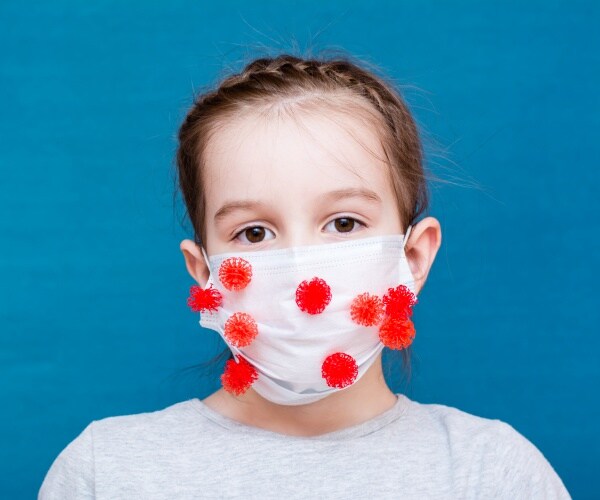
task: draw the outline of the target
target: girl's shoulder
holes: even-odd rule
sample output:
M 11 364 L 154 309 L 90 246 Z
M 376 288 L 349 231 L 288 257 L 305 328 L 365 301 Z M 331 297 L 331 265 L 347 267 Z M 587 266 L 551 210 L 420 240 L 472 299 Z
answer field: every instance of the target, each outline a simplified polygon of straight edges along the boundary
M 135 447 L 141 444 L 150 445 L 154 444 L 154 449 L 158 449 L 164 440 L 184 441 L 187 437 L 182 435 L 182 422 L 200 422 L 199 419 L 188 418 L 191 414 L 191 406 L 195 399 L 191 399 L 166 406 L 158 410 L 104 417 L 90 422 L 63 448 L 53 461 L 45 476 L 38 493 L 38 499 L 55 498 L 94 498 L 98 461 L 105 459 L 120 464 L 119 457 L 137 453 Z
M 484 436 L 492 434 L 505 436 L 510 439 L 518 438 L 516 429 L 507 422 L 497 418 L 485 417 L 474 414 L 454 406 L 438 403 L 423 403 L 405 396 L 408 418 L 417 419 L 423 425 L 443 431 L 449 435 L 461 436 L 466 435 L 473 437 L 479 435 Z
M 413 445 L 418 446 L 428 442 L 436 451 L 437 456 L 445 454 L 452 457 L 453 466 L 465 467 L 467 477 L 472 474 L 478 477 L 486 492 L 493 496 L 525 498 L 530 494 L 529 498 L 571 498 L 562 480 L 541 450 L 529 439 L 509 423 L 500 419 L 479 416 L 449 405 L 433 403 L 422 403 L 409 399 L 405 416 L 405 428 L 412 429 L 416 436 Z
M 492 452 L 497 456 L 510 451 L 518 451 L 523 454 L 535 454 L 540 452 L 533 443 L 508 422 L 500 419 L 480 416 L 453 406 L 437 403 L 423 403 L 407 398 L 404 426 L 413 429 L 419 440 L 424 440 L 423 434 L 443 440 L 447 443 L 448 448 L 465 451 Z
M 192 408 L 196 398 L 186 400 L 177 402 L 155 410 L 110 416 L 94 420 L 88 425 L 93 427 L 93 431 L 97 436 L 101 433 L 109 436 L 118 431 L 124 433 L 148 432 L 151 428 L 155 427 L 162 433 L 166 430 L 179 426 L 187 419 L 189 421 L 198 420 L 190 418 L 196 415 Z

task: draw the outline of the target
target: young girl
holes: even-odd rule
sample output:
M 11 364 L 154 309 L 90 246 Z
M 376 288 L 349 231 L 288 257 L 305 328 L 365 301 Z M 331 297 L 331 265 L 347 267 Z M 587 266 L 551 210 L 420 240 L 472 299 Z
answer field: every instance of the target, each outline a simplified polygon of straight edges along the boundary
M 180 242 L 187 269 L 197 284 L 191 287 L 187 305 L 200 315 L 200 325 L 219 332 L 231 353 L 221 377 L 222 388 L 203 399 L 195 398 L 152 412 L 93 420 L 55 459 L 40 489 L 39 498 L 165 499 L 186 498 L 570 498 L 560 478 L 539 450 L 506 422 L 477 416 L 440 404 L 422 404 L 390 390 L 382 373 L 381 356 L 383 347 L 407 353 L 417 332 L 411 316 L 441 243 L 440 223 L 433 217 L 418 218 L 427 210 L 427 189 L 418 130 L 401 96 L 390 83 L 350 58 L 308 59 L 285 55 L 254 60 L 239 73 L 223 80 L 217 89 L 198 97 L 180 129 L 177 156 L 179 182 L 196 238 Z

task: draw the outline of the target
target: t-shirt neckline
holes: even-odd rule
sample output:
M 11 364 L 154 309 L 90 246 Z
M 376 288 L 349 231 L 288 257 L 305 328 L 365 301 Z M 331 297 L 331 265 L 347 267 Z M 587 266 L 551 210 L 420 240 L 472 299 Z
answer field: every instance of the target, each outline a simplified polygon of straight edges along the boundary
M 337 430 L 314 436 L 301 436 L 289 435 L 282 433 L 265 429 L 237 421 L 218 412 L 209 407 L 198 398 L 192 398 L 190 401 L 194 409 L 214 422 L 228 429 L 254 435 L 275 438 L 282 438 L 299 441 L 328 441 L 343 440 L 362 437 L 377 431 L 402 417 L 410 401 L 406 396 L 400 393 L 394 393 L 397 397 L 397 401 L 392 407 L 378 415 L 366 421 Z

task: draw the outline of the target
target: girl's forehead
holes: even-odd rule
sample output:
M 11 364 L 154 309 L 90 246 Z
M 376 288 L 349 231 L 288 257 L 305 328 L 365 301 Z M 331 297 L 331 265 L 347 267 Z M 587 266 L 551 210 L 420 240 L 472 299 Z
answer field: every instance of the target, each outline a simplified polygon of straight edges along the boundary
M 323 192 L 342 187 L 366 187 L 377 192 L 389 185 L 389 168 L 383 160 L 385 156 L 376 130 L 358 119 L 340 113 L 327 116 L 300 115 L 271 117 L 266 119 L 254 115 L 238 119 L 218 129 L 206 148 L 203 176 L 207 201 L 214 197 L 216 203 L 223 198 L 259 196 L 261 192 L 271 192 L 274 188 L 282 192 L 302 192 L 316 196 Z

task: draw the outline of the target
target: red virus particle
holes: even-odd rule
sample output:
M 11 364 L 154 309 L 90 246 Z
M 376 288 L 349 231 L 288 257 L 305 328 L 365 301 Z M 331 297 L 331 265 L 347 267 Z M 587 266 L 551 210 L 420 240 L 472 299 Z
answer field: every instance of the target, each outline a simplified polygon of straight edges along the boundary
M 238 362 L 233 359 L 227 360 L 224 371 L 220 378 L 223 388 L 231 394 L 238 395 L 245 393 L 247 389 L 251 386 L 258 377 L 258 372 L 246 359 L 241 356 L 237 356 Z
M 331 290 L 328 284 L 322 279 L 314 276 L 310 281 L 305 280 L 296 288 L 296 303 L 301 310 L 310 314 L 320 314 L 331 301 Z
M 362 293 L 354 298 L 351 304 L 350 309 L 351 318 L 354 322 L 364 326 L 372 326 L 377 324 L 382 320 L 384 313 L 384 308 L 382 300 L 376 295 L 372 295 L 368 293 Z
M 237 312 L 230 316 L 224 325 L 224 334 L 231 344 L 237 347 L 244 347 L 250 344 L 258 334 L 258 330 L 256 322 L 250 314 L 243 312 Z
M 412 306 L 417 303 L 417 297 L 411 292 L 409 288 L 404 285 L 398 285 L 397 287 L 388 289 L 387 293 L 383 297 L 383 302 L 385 306 L 385 312 L 387 316 L 395 318 L 409 318 L 412 314 Z
M 398 318 L 386 316 L 383 321 L 379 329 L 379 337 L 382 343 L 390 349 L 401 350 L 407 347 L 412 343 L 415 336 L 415 330 L 413 322 L 408 318 Z
M 337 352 L 327 357 L 322 365 L 322 375 L 329 387 L 343 388 L 354 383 L 358 374 L 358 367 L 354 357 L 342 352 Z
M 211 283 L 210 287 L 205 289 L 197 285 L 192 285 L 190 288 L 190 295 L 187 300 L 188 305 L 194 312 L 216 311 L 222 302 L 222 295 L 217 289 L 213 288 L 213 284 Z
M 231 257 L 224 260 L 220 266 L 218 275 L 221 282 L 226 289 L 232 291 L 237 291 L 246 287 L 250 282 L 252 275 L 252 266 L 248 261 L 240 257 Z

